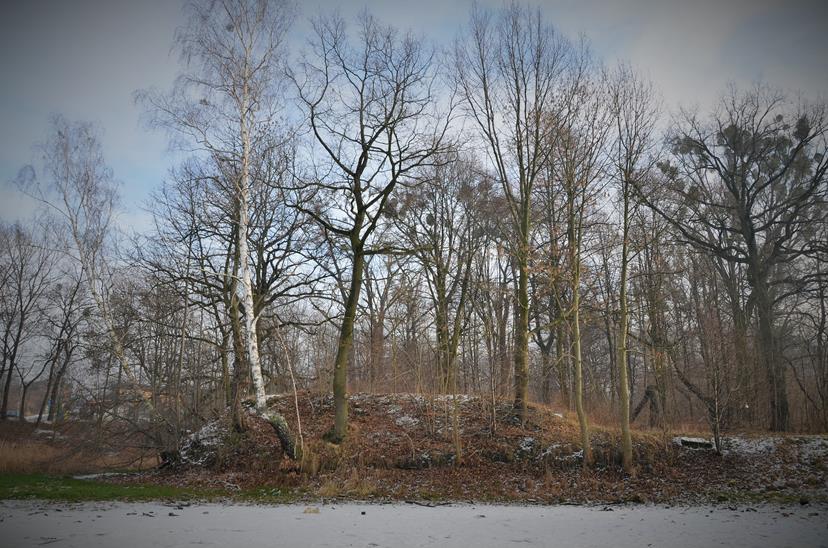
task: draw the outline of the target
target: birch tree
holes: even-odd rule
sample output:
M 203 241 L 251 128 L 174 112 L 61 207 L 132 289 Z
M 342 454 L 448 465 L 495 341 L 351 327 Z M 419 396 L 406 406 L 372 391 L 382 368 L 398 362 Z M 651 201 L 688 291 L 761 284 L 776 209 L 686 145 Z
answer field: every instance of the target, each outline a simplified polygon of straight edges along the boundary
M 134 387 L 141 384 L 140 372 L 131 364 L 125 348 L 126 331 L 113 310 L 113 298 L 118 272 L 118 265 L 114 258 L 117 240 L 116 218 L 119 201 L 119 184 L 104 157 L 99 128 L 88 122 L 71 122 L 61 116 L 54 116 L 51 121 L 50 133 L 46 141 L 39 145 L 44 172 L 39 178 L 36 173 L 18 178 L 18 183 L 44 204 L 49 212 L 55 217 L 53 236 L 55 250 L 77 264 L 97 314 L 111 346 L 110 350 L 117 367 L 117 378 L 125 377 Z M 161 427 L 165 421 L 157 412 L 150 398 L 142 395 L 139 400 L 147 408 L 155 426 Z
M 294 9 L 288 2 L 257 0 L 205 0 L 188 4 L 189 24 L 178 32 L 177 45 L 188 69 L 179 78 L 175 88 L 168 96 L 146 91 L 138 95 L 151 106 L 155 122 L 170 129 L 173 135 L 208 158 L 216 169 L 216 175 L 228 182 L 234 207 L 235 241 L 235 259 L 230 267 L 236 283 L 234 287 L 241 308 L 245 346 L 255 397 L 257 412 L 271 423 L 279 438 L 284 452 L 293 458 L 298 454 L 285 417 L 268 409 L 264 379 L 262 373 L 257 327 L 259 319 L 251 271 L 248 235 L 251 230 L 251 203 L 256 192 L 255 162 L 263 157 L 265 150 L 279 145 L 274 136 L 286 136 L 287 132 L 279 115 L 282 107 L 279 75 L 285 55 L 284 36 L 294 19 Z

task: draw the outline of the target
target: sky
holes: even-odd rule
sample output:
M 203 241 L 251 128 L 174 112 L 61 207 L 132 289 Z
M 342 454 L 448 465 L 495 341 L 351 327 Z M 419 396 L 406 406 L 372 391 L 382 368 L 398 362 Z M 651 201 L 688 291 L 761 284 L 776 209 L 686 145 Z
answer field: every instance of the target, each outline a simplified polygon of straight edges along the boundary
M 59 113 L 71 120 L 93 121 L 101 130 L 105 155 L 122 187 L 122 222 L 137 229 L 149 221 L 144 209 L 153 190 L 159 187 L 176 158 L 168 149 L 166 135 L 142 124 L 142 108 L 133 102 L 133 92 L 145 88 L 169 89 L 181 67 L 172 47 L 175 29 L 184 23 L 181 0 L 0 0 L 0 219 L 13 222 L 30 214 L 33 206 L 11 183 L 20 169 L 36 159 L 35 143 L 45 140 L 50 116 Z M 628 61 L 655 83 L 669 112 L 681 105 L 709 108 L 730 82 L 745 86 L 760 81 L 813 98 L 828 98 L 828 0 L 528 0 L 527 4 L 540 7 L 547 19 L 562 33 L 573 38 L 583 33 L 604 62 Z M 300 3 L 300 20 L 292 28 L 289 41 L 294 52 L 301 50 L 308 36 L 307 17 L 337 9 L 347 19 L 365 7 L 380 20 L 447 46 L 468 20 L 472 0 L 308 0 Z M 503 6 L 502 0 L 479 0 L 483 6 Z

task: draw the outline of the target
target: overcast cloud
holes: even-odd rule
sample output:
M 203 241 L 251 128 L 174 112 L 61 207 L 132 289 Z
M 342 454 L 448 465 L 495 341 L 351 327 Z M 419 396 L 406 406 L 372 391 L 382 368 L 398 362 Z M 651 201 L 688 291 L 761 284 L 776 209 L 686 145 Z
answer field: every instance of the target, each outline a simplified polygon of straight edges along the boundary
M 140 107 L 133 104 L 132 92 L 145 87 L 169 88 L 178 70 L 178 59 L 171 51 L 174 29 L 182 23 L 181 2 L 156 0 L 4 0 L 0 6 L 0 213 L 2 220 L 14 220 L 30 209 L 9 183 L 20 168 L 34 159 L 33 143 L 43 139 L 51 113 L 61 113 L 69 118 L 95 121 L 103 129 L 106 157 L 124 186 L 124 204 L 128 219 L 140 220 L 140 206 L 164 178 L 173 159 L 166 151 L 166 136 L 140 125 Z M 753 0 L 624 0 L 616 1 L 533 1 L 562 32 L 572 37 L 582 32 L 590 39 L 597 54 L 609 64 L 620 58 L 631 62 L 654 81 L 669 108 L 694 104 L 708 106 L 730 81 L 745 85 L 759 80 L 815 98 L 828 95 L 828 2 L 820 0 L 769 1 Z M 338 9 L 347 17 L 365 7 L 382 20 L 414 31 L 447 46 L 468 17 L 471 0 L 343 1 L 303 1 L 302 17 Z M 295 26 L 291 38 L 294 50 L 301 49 L 308 27 L 303 21 Z M 499 6 L 503 2 L 486 0 L 481 4 Z

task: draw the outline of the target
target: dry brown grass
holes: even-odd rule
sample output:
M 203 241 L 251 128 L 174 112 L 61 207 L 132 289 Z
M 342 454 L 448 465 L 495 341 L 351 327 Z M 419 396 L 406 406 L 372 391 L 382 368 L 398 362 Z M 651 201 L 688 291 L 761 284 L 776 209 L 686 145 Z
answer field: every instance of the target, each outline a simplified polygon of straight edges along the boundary
M 334 478 L 326 479 L 317 490 L 317 494 L 321 497 L 326 498 L 341 496 L 362 499 L 370 498 L 378 493 L 378 487 L 376 483 L 365 474 L 365 471 L 361 471 L 354 467 L 345 481 L 338 481 Z
M 349 435 L 343 444 L 332 445 L 324 439 L 332 424 L 333 402 L 330 396 L 301 393 L 299 400 L 304 442 L 303 458 L 298 461 L 275 458 L 281 456 L 279 442 L 266 421 L 251 420 L 256 451 L 237 452 L 224 468 L 173 471 L 144 476 L 179 485 L 221 485 L 225 480 L 249 489 L 265 485 L 296 487 L 311 496 L 368 499 L 386 497 L 396 500 L 450 500 L 574 502 L 620 502 L 720 500 L 722 491 L 753 492 L 776 478 L 763 470 L 777 464 L 793 471 L 797 481 L 815 492 L 824 483 L 824 470 L 787 462 L 785 453 L 777 451 L 773 462 L 682 450 L 671 441 L 680 428 L 633 429 L 636 474 L 623 474 L 620 464 L 620 431 L 608 415 L 607 424 L 593 423 L 591 437 L 595 466 L 583 469 L 580 454 L 580 431 L 574 414 L 552 406 L 531 404 L 525 424 L 515 421 L 511 401 L 496 401 L 496 429 L 491 428 L 492 407 L 490 401 L 465 397 L 447 411 L 446 398 L 401 394 L 352 395 Z M 292 421 L 296 415 L 292 395 L 272 397 L 270 403 Z M 464 451 L 462 461 L 456 458 L 455 429 L 460 433 Z M 698 431 L 689 424 L 683 430 Z
M 323 440 L 311 440 L 305 444 L 299 465 L 300 471 L 312 477 L 318 476 L 320 472 L 335 470 L 339 467 L 342 460 L 343 454 L 343 446 L 333 444 Z
M 0 439 L 0 473 L 39 473 L 52 472 L 54 465 L 65 462 L 60 458 L 63 451 L 35 439 L 24 439 L 16 440 Z
M 342 491 L 339 483 L 331 479 L 328 479 L 318 488 L 317 493 L 320 497 L 327 498 L 333 497 L 339 495 Z
M 134 449 L 114 450 L 96 449 L 76 426 L 69 425 L 52 434 L 34 429 L 33 425 L 9 423 L 0 424 L 0 474 L 71 474 L 130 469 L 141 469 L 156 466 L 158 461 Z
M 38 439 L 25 438 L 13 440 L 0 438 L 0 474 L 30 474 L 34 473 L 53 474 L 71 474 L 131 468 L 144 468 L 157 464 L 151 460 L 136 458 L 122 454 L 92 453 L 65 446 L 55 445 Z

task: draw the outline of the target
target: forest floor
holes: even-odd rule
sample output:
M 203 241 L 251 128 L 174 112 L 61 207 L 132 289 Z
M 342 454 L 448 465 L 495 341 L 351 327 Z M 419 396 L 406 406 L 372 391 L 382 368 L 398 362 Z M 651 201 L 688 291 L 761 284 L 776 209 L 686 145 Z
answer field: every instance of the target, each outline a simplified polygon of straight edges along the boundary
M 350 431 L 345 442 L 337 446 L 323 440 L 333 421 L 332 397 L 301 394 L 298 401 L 304 450 L 301 461 L 284 458 L 271 426 L 251 414 L 246 435 L 234 433 L 227 417 L 218 418 L 190 436 L 181 448 L 181 461 L 164 469 L 146 468 L 152 461 L 130 459 L 141 471 L 92 477 L 99 490 L 72 497 L 72 485 L 48 490 L 41 476 L 28 476 L 16 481 L 0 482 L 0 498 L 38 498 L 72 500 L 191 498 L 272 502 L 357 500 L 378 502 L 411 501 L 434 506 L 448 501 L 553 504 L 583 504 L 654 503 L 684 504 L 781 502 L 807 505 L 828 502 L 828 436 L 726 434 L 722 453 L 680 445 L 680 436 L 704 437 L 700 432 L 633 431 L 637 471 L 631 476 L 623 473 L 619 465 L 619 432 L 612 428 L 592 427 L 592 443 L 595 465 L 584 470 L 575 416 L 541 405 L 531 405 L 524 426 L 514 420 L 509 401 L 493 404 L 479 398 L 465 396 L 377 395 L 355 394 L 350 397 Z M 53 447 L 53 456 L 36 469 L 22 469 L 4 457 L 15 443 L 6 430 L 0 429 L 0 474 L 41 472 L 60 474 L 118 469 L 111 451 L 109 461 L 89 459 L 75 467 L 44 467 L 70 440 L 40 435 L 39 444 Z M 283 395 L 270 397 L 269 404 L 280 411 L 298 434 L 294 397 Z

